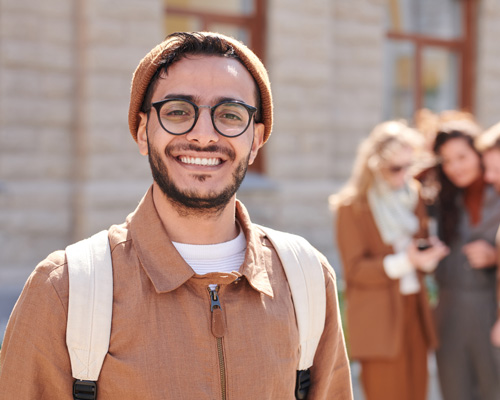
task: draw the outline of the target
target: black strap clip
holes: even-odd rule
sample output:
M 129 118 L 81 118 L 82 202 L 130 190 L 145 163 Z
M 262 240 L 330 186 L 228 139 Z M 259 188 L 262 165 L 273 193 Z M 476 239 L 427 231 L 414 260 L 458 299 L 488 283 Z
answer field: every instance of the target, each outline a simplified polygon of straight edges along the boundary
M 73 387 L 73 400 L 96 400 L 97 396 L 97 385 L 95 381 L 75 380 Z
M 297 371 L 297 375 L 295 391 L 295 396 L 297 400 L 302 400 L 307 399 L 307 395 L 311 384 L 310 375 L 310 370 L 308 369 L 306 370 L 301 370 Z

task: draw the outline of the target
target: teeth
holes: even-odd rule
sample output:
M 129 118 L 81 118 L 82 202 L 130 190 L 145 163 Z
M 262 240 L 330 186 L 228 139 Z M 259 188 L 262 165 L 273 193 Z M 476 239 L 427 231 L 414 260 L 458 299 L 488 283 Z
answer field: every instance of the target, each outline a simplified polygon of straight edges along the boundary
M 212 166 L 219 165 L 222 161 L 218 158 L 209 158 L 189 157 L 184 156 L 180 157 L 181 162 L 182 162 L 186 164 L 191 164 L 205 166 Z

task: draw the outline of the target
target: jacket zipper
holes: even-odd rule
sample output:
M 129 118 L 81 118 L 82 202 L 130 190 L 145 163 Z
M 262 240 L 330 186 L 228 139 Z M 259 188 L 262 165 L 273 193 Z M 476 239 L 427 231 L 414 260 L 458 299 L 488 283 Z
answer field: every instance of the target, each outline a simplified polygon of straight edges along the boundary
M 208 288 L 211 304 L 210 308 L 211 312 L 211 330 L 217 341 L 217 347 L 219 367 L 222 400 L 226 400 L 226 376 L 223 345 L 222 339 L 225 334 L 225 323 L 222 310 L 218 296 L 219 286 L 214 287 L 216 288 Z

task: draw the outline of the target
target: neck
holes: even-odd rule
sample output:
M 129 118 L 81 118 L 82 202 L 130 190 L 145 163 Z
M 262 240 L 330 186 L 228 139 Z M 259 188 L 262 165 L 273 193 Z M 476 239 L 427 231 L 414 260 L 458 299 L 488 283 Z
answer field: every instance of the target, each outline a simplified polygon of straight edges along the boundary
M 165 229 L 170 239 L 175 242 L 190 244 L 213 244 L 226 242 L 235 238 L 238 234 L 238 230 L 235 218 L 236 199 L 235 195 L 223 209 L 213 213 L 208 210 L 193 210 L 193 212 L 188 212 L 188 210 L 181 210 L 166 197 L 159 187 L 154 184 L 153 191 L 153 200 L 158 213 Z

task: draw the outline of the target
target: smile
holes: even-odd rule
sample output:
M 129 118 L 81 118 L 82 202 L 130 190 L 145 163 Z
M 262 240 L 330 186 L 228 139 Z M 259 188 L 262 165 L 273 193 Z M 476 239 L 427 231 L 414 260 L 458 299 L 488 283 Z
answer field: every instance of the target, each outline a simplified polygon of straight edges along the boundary
M 182 163 L 191 165 L 210 166 L 215 166 L 221 164 L 222 160 L 219 158 L 207 158 L 193 157 L 181 156 L 179 158 Z

